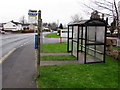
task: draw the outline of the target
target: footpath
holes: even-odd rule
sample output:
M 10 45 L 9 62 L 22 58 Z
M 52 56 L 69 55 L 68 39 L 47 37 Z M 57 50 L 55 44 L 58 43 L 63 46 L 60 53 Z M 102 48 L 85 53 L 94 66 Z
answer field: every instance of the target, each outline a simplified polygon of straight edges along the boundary
M 25 45 L 27 46 L 23 46 L 14 51 L 2 64 L 2 88 L 37 88 L 37 86 L 35 80 L 33 79 L 35 72 L 35 51 L 33 45 Z
M 59 65 L 72 64 L 82 64 L 84 62 L 80 60 L 76 61 L 78 60 L 69 61 L 71 60 L 62 60 L 64 61 L 54 60 L 53 61 L 51 60 L 49 61 L 41 61 L 41 66 L 52 65 Z M 45 56 L 54 55 L 52 56 L 59 55 L 71 55 L 71 53 L 41 53 L 41 56 Z

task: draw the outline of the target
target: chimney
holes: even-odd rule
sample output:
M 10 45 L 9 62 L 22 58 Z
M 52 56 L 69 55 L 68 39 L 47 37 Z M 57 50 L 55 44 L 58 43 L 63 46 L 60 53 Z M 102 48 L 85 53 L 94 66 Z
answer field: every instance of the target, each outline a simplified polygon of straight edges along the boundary
M 102 18 L 104 21 L 104 14 L 102 14 Z

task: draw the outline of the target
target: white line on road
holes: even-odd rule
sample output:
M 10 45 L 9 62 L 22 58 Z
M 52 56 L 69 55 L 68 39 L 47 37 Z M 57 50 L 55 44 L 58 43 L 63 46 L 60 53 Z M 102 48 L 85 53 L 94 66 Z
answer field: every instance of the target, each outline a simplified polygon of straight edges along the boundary
M 7 54 L 0 58 L 0 64 L 8 58 L 8 56 L 10 56 L 16 49 L 17 48 L 13 48 L 12 50 L 7 53 Z
M 23 43 L 23 44 L 19 46 L 19 48 L 29 43 L 27 42 L 25 43 Z

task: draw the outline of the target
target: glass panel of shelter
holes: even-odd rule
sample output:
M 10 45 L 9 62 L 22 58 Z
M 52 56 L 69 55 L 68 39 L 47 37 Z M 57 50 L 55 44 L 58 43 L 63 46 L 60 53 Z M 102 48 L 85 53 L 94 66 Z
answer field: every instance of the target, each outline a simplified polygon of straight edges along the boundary
M 77 49 L 77 42 L 73 42 L 73 54 L 76 58 L 77 56 L 77 52 L 78 54 Z
M 78 26 L 73 26 L 73 52 L 72 52 L 75 57 L 77 57 L 78 51 L 77 49 L 78 45 L 77 46 L 78 42 Z
M 73 26 L 73 40 L 76 41 L 77 41 L 78 33 L 78 26 Z
M 87 31 L 87 39 L 86 54 L 86 58 L 85 56 L 86 60 L 87 63 L 92 62 L 96 62 L 103 61 L 104 60 L 103 56 L 104 58 L 104 43 L 103 45 L 104 39 L 104 35 L 105 27 L 100 27 L 92 26 L 88 26 Z M 101 37 L 102 35 L 102 39 Z
M 79 40 L 79 48 L 78 52 L 79 50 L 78 54 L 78 58 L 79 62 L 80 62 L 84 63 L 84 59 L 85 45 L 85 27 L 81 26 L 79 26 L 79 38 L 78 36 Z
M 87 29 L 87 43 L 91 43 L 89 44 L 94 43 L 95 43 L 96 33 L 96 27 L 92 26 L 88 26 Z
M 97 35 L 96 40 L 96 41 L 100 43 L 104 43 L 104 39 L 105 35 L 104 36 L 105 30 L 105 26 L 101 26 L 97 27 L 97 32 L 96 37 Z M 102 37 L 101 38 L 101 36 L 102 36 Z
M 79 26 L 79 51 L 84 52 L 85 50 L 85 27 L 83 27 Z
M 68 31 L 69 35 L 68 37 L 69 43 L 68 46 L 69 44 L 68 48 L 69 46 L 69 51 L 72 51 L 72 26 L 69 26 L 69 33 Z
M 101 47 L 101 45 L 89 45 L 86 47 L 86 62 L 99 62 L 99 61 L 103 61 L 104 58 L 103 57 L 104 57 L 104 53 L 100 51 L 99 51 L 96 49 L 96 46 L 98 47 Z M 93 48 L 90 48 L 90 46 L 92 46 Z M 102 49 L 104 49 L 104 47 L 102 46 L 103 48 Z M 94 48 L 95 47 L 95 48 Z

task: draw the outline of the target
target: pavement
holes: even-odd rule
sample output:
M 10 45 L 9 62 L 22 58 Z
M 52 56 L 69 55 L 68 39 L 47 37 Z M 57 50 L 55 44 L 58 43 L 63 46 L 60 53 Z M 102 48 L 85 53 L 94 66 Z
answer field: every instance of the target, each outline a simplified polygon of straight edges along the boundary
M 16 49 L 2 64 L 2 88 L 37 88 L 37 86 L 35 80 L 33 78 L 35 74 L 35 52 L 34 48 L 32 44 L 28 45 L 26 45 Z
M 54 55 L 71 55 L 71 53 L 41 53 L 41 56 L 45 56 Z
M 60 65 L 73 64 L 82 64 L 84 63 L 80 60 L 72 60 L 74 61 L 69 60 L 65 60 L 61 61 L 62 60 L 58 61 L 60 60 L 52 60 L 54 61 L 51 60 L 49 61 L 41 61 L 41 66 L 52 65 Z M 58 55 L 71 55 L 71 53 L 41 53 L 41 56 L 44 56 L 55 55 L 53 56 Z

